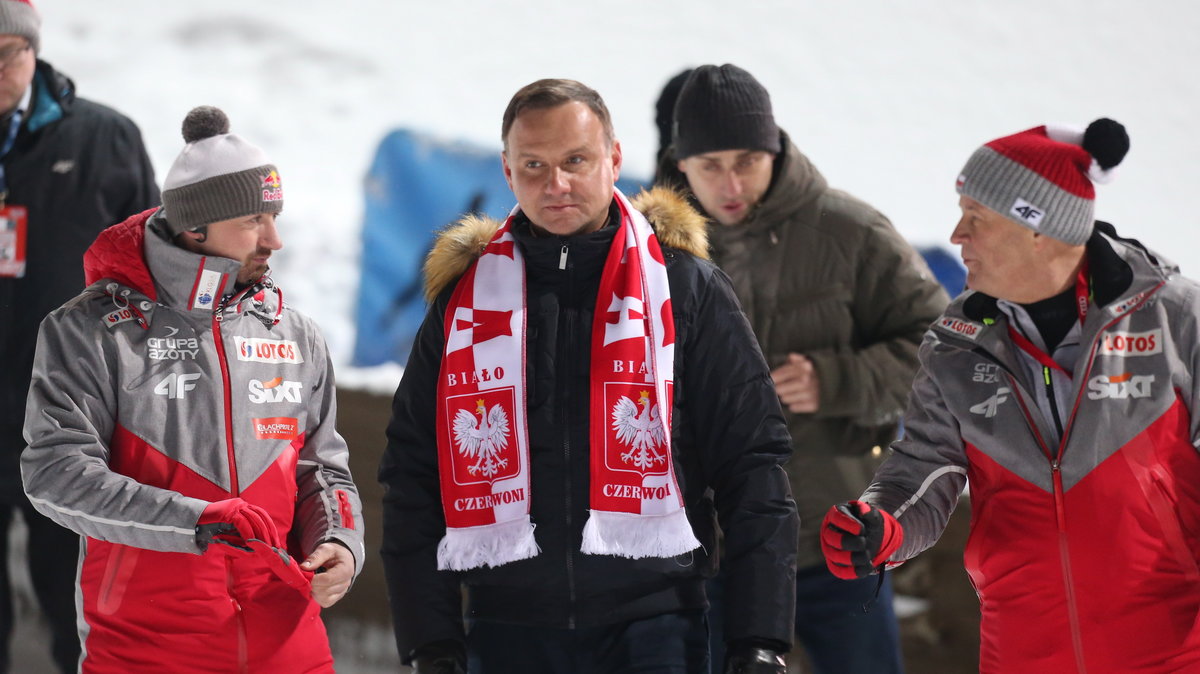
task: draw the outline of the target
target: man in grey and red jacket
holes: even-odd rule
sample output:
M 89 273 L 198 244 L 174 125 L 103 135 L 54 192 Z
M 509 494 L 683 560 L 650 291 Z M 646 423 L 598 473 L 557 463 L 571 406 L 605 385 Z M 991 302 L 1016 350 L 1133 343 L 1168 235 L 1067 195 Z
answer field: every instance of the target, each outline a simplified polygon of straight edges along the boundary
M 361 506 L 349 472 L 347 446 L 335 430 L 334 383 L 325 345 L 313 321 L 286 306 L 268 273 L 268 259 L 282 244 L 274 222 L 284 199 L 279 175 L 263 151 L 231 132 L 224 112 L 198 107 L 183 121 L 186 146 L 166 176 L 162 208 L 146 211 L 104 231 L 84 258 L 89 287 L 42 323 L 27 409 L 22 472 L 26 493 L 39 512 L 85 536 L 78 577 L 83 672 L 174 671 L 334 671 L 319 610 L 342 598 L 363 561 Z
M 1113 226 L 1093 220 L 1094 183 L 1122 160 L 1130 144 L 1123 126 L 1101 118 L 1084 131 L 1039 127 L 989 142 L 972 155 L 957 182 L 963 216 L 950 239 L 962 247 L 970 291 L 957 298 L 926 335 L 905 421 L 906 433 L 861 499 L 831 508 L 822 535 L 830 570 L 844 577 L 860 577 L 911 558 L 935 542 L 969 479 L 973 522 L 963 561 L 981 600 L 981 672 L 1200 672 L 1200 419 L 1195 415 L 1200 396 L 1199 286 L 1137 241 L 1118 237 Z

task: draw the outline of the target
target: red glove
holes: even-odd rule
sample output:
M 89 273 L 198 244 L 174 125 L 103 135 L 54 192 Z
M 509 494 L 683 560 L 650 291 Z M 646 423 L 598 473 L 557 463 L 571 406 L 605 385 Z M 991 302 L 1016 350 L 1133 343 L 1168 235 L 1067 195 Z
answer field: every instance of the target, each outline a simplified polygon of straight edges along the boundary
M 298 591 L 306 598 L 311 595 L 311 583 L 314 572 L 303 570 L 284 548 L 270 546 L 261 540 L 249 540 L 248 545 L 259 558 L 263 560 L 274 574 L 285 583 Z
M 823 519 L 821 530 L 821 546 L 829 569 L 835 576 L 845 579 L 862 578 L 876 573 L 884 562 L 900 547 L 903 539 L 903 529 L 892 515 L 864 502 L 854 500 L 831 508 Z
M 270 515 L 263 509 L 236 497 L 229 499 L 210 503 L 201 514 L 196 527 L 196 540 L 203 547 L 214 541 L 248 550 L 248 543 L 252 540 L 259 540 L 271 547 L 284 547 Z

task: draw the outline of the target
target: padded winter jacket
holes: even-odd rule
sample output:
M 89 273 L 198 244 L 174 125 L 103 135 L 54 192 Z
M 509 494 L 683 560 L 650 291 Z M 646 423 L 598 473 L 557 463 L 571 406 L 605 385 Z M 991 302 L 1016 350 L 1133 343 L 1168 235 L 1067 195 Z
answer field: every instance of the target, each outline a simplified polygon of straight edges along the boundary
M 1111 227 L 1100 222 L 1087 247 L 1092 297 L 1080 334 L 1080 351 L 1072 372 L 1051 375 L 1009 337 L 1010 319 L 994 298 L 973 291 L 958 298 L 927 334 L 920 351 L 921 363 L 904 423 L 907 431 L 863 498 L 898 516 L 905 539 L 892 561 L 908 559 L 937 541 L 966 481 L 970 486 L 973 521 L 963 560 L 981 601 L 981 672 L 1159 673 L 1200 671 L 1200 420 L 1195 413 L 1200 397 L 1200 286 L 1135 242 L 1118 239 Z
M 398 644 L 402 656 L 434 641 L 463 639 L 461 582 L 466 587 L 467 615 L 474 619 L 569 628 L 609 625 L 665 613 L 706 608 L 703 579 L 713 574 L 716 520 L 724 530 L 728 569 L 726 636 L 731 640 L 752 637 L 788 644 L 792 634 L 797 518 L 782 465 L 791 449 L 768 371 L 726 277 L 704 256 L 703 222 L 678 196 L 664 190 L 633 202 L 656 229 L 665 257 L 675 323 L 675 391 L 672 432 L 673 461 L 691 525 L 703 547 L 674 558 L 631 559 L 579 552 L 589 499 L 589 388 L 591 327 L 599 279 L 616 228 L 570 237 L 534 237 L 521 217 L 513 229 L 527 264 L 527 384 L 531 474 L 531 514 L 540 553 L 529 559 L 457 573 L 437 570 L 436 547 L 445 533 L 435 433 L 437 380 L 444 342 L 444 313 L 455 281 L 480 252 L 501 223 L 475 220 L 445 231 L 426 269 L 435 296 L 397 391 L 379 478 L 385 487 L 383 553 Z
M 80 621 L 84 672 L 173 671 L 332 672 L 331 656 L 316 602 L 277 579 L 259 557 L 222 545 L 199 546 L 194 533 L 199 518 L 208 503 L 237 496 L 268 511 L 278 531 L 289 538 L 292 555 L 301 559 L 324 541 L 339 541 L 352 551 L 357 571 L 363 564 L 361 506 L 349 472 L 347 446 L 335 430 L 334 384 L 325 345 L 312 321 L 282 304 L 281 295 L 269 279 L 236 294 L 233 288 L 240 261 L 199 255 L 175 246 L 157 233 L 162 211 L 146 211 L 104 231 L 85 257 L 90 287 L 45 319 L 40 333 L 26 420 L 22 473 L 27 494 L 39 512 L 85 536 L 79 573 Z
M 44 61 L 37 62 L 30 109 L 8 154 L 3 159 L 9 202 L 28 208 L 27 270 L 23 278 L 0 277 L 0 351 L 5 361 L 0 370 L 0 497 L 11 503 L 24 502 L 18 460 L 25 444 L 21 434 L 39 324 L 45 316 L 84 289 L 83 254 L 102 230 L 159 202 L 159 190 L 137 126 L 125 116 L 105 106 L 75 96 L 75 84 Z
M 917 351 L 924 332 L 946 307 L 949 299 L 924 262 L 881 213 L 849 194 L 829 187 L 825 179 L 784 133 L 770 188 L 743 222 L 730 227 L 710 220 L 708 231 L 714 261 L 729 277 L 771 369 L 785 364 L 790 353 L 800 353 L 812 360 L 819 380 L 819 410 L 813 414 L 784 411 L 795 450 L 787 468 L 802 524 L 798 563 L 801 568 L 826 565 L 819 546 L 819 525 L 830 504 L 857 498 L 882 460 L 882 449 L 896 437 L 898 422 L 917 367 Z M 687 184 L 671 157 L 661 170 L 666 180 Z

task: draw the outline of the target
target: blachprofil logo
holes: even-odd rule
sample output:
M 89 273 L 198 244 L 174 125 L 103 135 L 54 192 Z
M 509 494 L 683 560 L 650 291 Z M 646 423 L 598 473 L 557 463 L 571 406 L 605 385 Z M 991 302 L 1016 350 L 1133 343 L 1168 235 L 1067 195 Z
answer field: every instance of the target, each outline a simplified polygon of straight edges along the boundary
M 299 436 L 298 419 L 286 417 L 272 417 L 270 418 L 256 418 L 252 419 L 256 439 L 291 440 Z

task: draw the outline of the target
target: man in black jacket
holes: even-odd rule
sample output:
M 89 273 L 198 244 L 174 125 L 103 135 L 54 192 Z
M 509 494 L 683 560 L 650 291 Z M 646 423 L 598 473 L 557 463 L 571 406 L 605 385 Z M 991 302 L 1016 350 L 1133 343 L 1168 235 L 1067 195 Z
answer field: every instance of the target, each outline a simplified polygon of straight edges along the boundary
M 84 288 L 82 255 L 102 229 L 159 202 L 159 191 L 137 127 L 126 117 L 106 107 L 76 97 L 74 83 L 38 58 L 40 18 L 29 1 L 0 0 L 0 194 L 4 195 L 0 217 L 0 351 L 5 361 L 0 370 L 0 531 L 0 562 L 7 559 L 7 531 L 15 511 L 20 511 L 29 531 L 29 569 L 40 605 L 50 621 L 54 662 L 64 672 L 76 672 L 79 649 L 75 626 L 74 590 L 79 537 L 40 515 L 29 504 L 22 490 L 18 461 L 25 444 L 22 434 L 26 398 L 40 319 Z M 9 638 L 14 624 L 11 590 L 6 569 L 0 580 L 0 666 L 7 668 Z
M 422 673 L 499 672 L 708 672 L 704 579 L 715 571 L 717 521 L 723 530 L 731 586 L 726 619 L 729 654 L 722 672 L 781 674 L 792 633 L 797 515 L 782 466 L 791 452 L 788 436 L 765 363 L 726 277 L 705 259 L 704 221 L 670 190 L 643 195 L 631 205 L 614 187 L 622 159 L 606 107 L 596 91 L 571 80 L 540 80 L 516 92 L 504 116 L 502 161 L 519 206 L 504 224 L 472 217 L 444 232 L 426 264 L 429 309 L 395 397 L 380 479 L 385 487 L 383 554 L 399 652 Z

